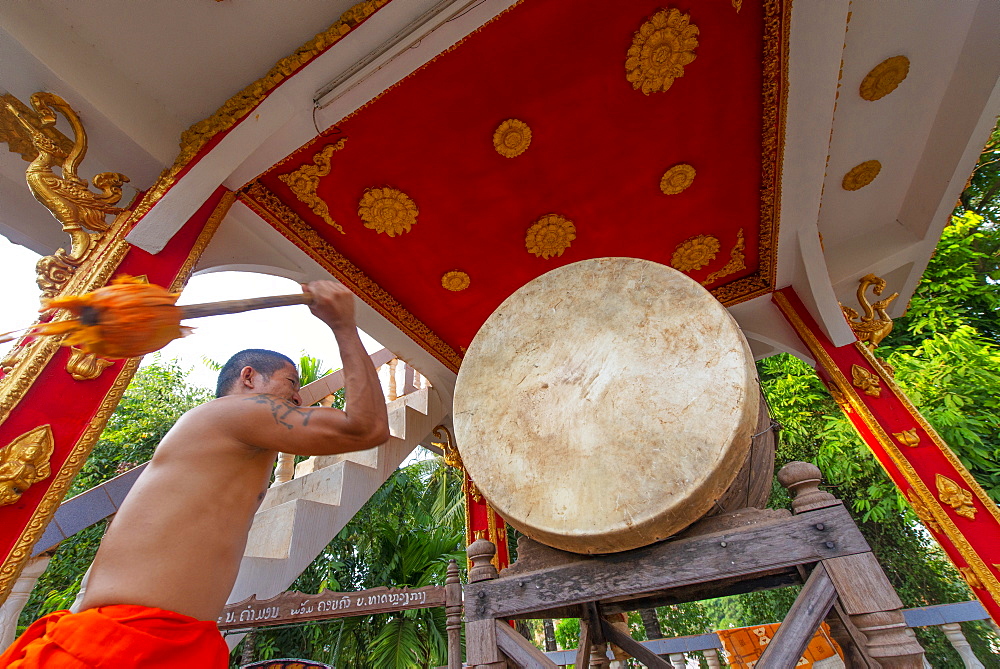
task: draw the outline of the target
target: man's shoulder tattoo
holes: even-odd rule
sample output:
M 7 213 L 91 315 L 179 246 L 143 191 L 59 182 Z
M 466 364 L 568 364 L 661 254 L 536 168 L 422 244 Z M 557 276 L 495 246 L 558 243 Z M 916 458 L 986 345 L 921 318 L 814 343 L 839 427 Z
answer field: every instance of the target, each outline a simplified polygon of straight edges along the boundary
M 261 394 L 247 397 L 245 401 L 268 406 L 276 423 L 290 430 L 294 428 L 296 424 L 288 421 L 290 419 L 298 419 L 298 425 L 307 426 L 312 414 L 311 409 L 299 407 L 287 400 L 271 395 Z

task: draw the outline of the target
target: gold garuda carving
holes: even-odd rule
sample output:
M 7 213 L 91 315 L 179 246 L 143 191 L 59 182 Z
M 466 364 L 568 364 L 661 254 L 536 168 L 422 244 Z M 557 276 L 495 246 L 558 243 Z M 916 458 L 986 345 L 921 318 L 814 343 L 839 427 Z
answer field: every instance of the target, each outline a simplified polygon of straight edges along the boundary
M 109 225 L 105 220 L 106 215 L 123 211 L 115 206 L 123 196 L 121 186 L 129 180 L 124 174 L 108 172 L 96 174 L 92 183 L 101 193 L 91 191 L 87 180 L 78 176 L 77 169 L 86 155 L 88 144 L 85 130 L 76 112 L 59 96 L 46 92 L 37 92 L 30 99 L 34 111 L 27 112 L 6 101 L 6 108 L 22 126 L 38 153 L 26 169 L 26 179 L 33 196 L 51 212 L 71 238 L 71 250 L 60 249 L 53 255 L 42 258 L 37 264 L 37 281 L 44 297 L 50 298 L 55 296 L 87 257 Z M 58 111 L 68 119 L 74 133 L 73 145 L 70 149 L 52 140 L 45 130 L 55 126 Z
M 526 249 L 535 256 L 547 259 L 554 256 L 561 256 L 576 237 L 576 228 L 573 222 L 558 214 L 547 214 L 536 221 L 529 227 L 526 233 L 525 242 Z
M 857 291 L 857 299 L 865 314 L 861 316 L 854 309 L 841 304 L 841 308 L 849 324 L 860 342 L 864 343 L 871 349 L 876 348 L 891 331 L 893 326 L 892 319 L 888 316 L 886 309 L 892 301 L 898 297 L 898 293 L 893 293 L 885 299 L 870 303 L 865 294 L 870 286 L 875 296 L 880 296 L 886 287 L 886 280 L 871 274 L 867 274 L 859 280 L 859 285 Z
M 326 203 L 318 196 L 317 191 L 320 179 L 328 175 L 331 170 L 331 160 L 333 153 L 342 149 L 347 141 L 346 137 L 324 147 L 313 157 L 313 165 L 304 165 L 288 174 L 279 175 L 279 179 L 286 184 L 299 200 L 309 206 L 311 210 L 325 222 L 336 229 L 341 233 L 345 234 L 344 230 L 332 217 Z
M 633 87 L 647 95 L 653 92 L 668 90 L 676 78 L 684 76 L 684 67 L 696 58 L 694 51 L 698 46 L 699 28 L 690 22 L 690 15 L 681 13 L 677 8 L 659 10 L 642 24 L 634 35 L 632 44 L 628 50 L 625 66 L 627 79 Z
M 721 246 L 720 242 L 716 237 L 709 235 L 698 235 L 683 242 L 676 247 L 671 259 L 670 266 L 682 272 L 700 269 L 712 261 L 716 256 Z
M 881 392 L 879 377 L 872 372 L 858 365 L 852 365 L 852 384 L 856 387 L 860 389 L 866 394 L 873 397 L 879 397 Z
M 22 117 L 35 125 L 35 129 L 45 135 L 63 151 L 67 153 L 73 148 L 73 141 L 54 127 L 43 127 L 35 113 L 16 97 L 8 93 L 3 93 L 0 97 L 0 143 L 7 143 L 11 152 L 18 153 L 26 161 L 30 162 L 37 157 L 38 152 L 29 135 L 22 124 L 11 110 L 12 107 L 20 112 Z
M 408 232 L 416 222 L 419 211 L 413 200 L 403 192 L 393 188 L 385 187 L 366 189 L 359 203 L 358 214 L 367 228 L 372 229 L 379 233 L 384 233 L 391 237 Z
M 973 497 L 971 492 L 962 488 L 954 481 L 938 473 L 936 479 L 936 486 L 938 490 L 940 501 L 948 505 L 954 509 L 955 513 L 970 520 L 974 520 L 977 510 L 973 503 Z
M 51 472 L 49 462 L 54 450 L 54 441 L 50 425 L 42 425 L 20 436 L 0 451 L 0 506 L 14 504 L 30 486 L 50 476 Z

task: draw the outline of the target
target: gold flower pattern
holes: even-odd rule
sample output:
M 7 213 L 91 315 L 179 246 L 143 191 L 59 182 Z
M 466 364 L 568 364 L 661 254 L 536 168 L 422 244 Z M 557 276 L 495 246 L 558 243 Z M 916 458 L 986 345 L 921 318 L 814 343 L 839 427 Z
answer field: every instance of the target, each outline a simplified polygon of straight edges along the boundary
M 854 167 L 843 177 L 842 186 L 845 190 L 852 191 L 858 190 L 870 184 L 878 175 L 881 169 L 881 163 L 877 160 L 868 160 Z
M 859 89 L 859 93 L 862 98 L 869 101 L 876 101 L 894 91 L 898 86 L 908 75 L 910 63 L 907 57 L 900 55 L 886 59 L 870 71 L 861 82 Z
M 497 152 L 504 157 L 511 158 L 518 156 L 526 151 L 531 142 L 532 134 L 530 127 L 524 122 L 518 119 L 507 119 L 500 124 L 493 135 L 493 143 Z
M 690 22 L 690 16 L 672 8 L 660 10 L 643 23 L 634 35 L 632 44 L 628 50 L 625 66 L 628 81 L 637 89 L 648 95 L 653 92 L 669 90 L 675 79 L 684 75 L 684 66 L 691 63 L 696 57 L 694 51 L 698 46 L 699 29 Z
M 709 235 L 698 235 L 683 242 L 677 246 L 672 256 L 670 265 L 674 268 L 683 272 L 700 269 L 713 260 L 720 249 L 720 242 L 716 237 Z
M 528 251 L 538 257 L 547 259 L 554 256 L 561 256 L 576 237 L 576 229 L 573 222 L 558 214 L 547 214 L 539 219 L 527 230 L 525 244 Z
M 663 193 L 669 195 L 673 195 L 678 194 L 687 189 L 693 182 L 696 175 L 696 171 L 694 167 L 688 164 L 678 164 L 667 170 L 663 175 L 660 182 L 660 188 Z
M 393 188 L 367 188 L 359 203 L 358 214 L 367 228 L 372 229 L 379 233 L 385 233 L 391 237 L 408 232 L 415 223 L 419 212 L 413 200 L 403 192 Z
M 450 291 L 457 292 L 464 290 L 469 287 L 471 281 L 469 275 L 465 272 L 456 270 L 445 273 L 441 278 L 441 283 L 442 287 Z

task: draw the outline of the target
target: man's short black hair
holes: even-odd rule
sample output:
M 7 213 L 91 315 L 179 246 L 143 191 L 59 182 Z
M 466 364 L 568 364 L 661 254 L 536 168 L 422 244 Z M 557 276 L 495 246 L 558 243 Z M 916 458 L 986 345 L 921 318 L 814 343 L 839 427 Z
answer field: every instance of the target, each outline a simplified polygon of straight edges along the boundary
M 227 361 L 220 371 L 218 379 L 216 394 L 217 398 L 231 393 L 242 369 L 249 366 L 267 378 L 287 365 L 291 365 L 295 369 L 295 363 L 285 355 L 274 351 L 263 349 L 246 349 L 235 354 Z

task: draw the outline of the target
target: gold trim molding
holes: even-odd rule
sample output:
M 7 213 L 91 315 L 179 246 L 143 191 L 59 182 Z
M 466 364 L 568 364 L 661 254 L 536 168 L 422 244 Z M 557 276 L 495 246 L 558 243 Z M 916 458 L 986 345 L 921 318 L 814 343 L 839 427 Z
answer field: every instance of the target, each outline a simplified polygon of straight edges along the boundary
M 334 144 L 328 144 L 313 156 L 313 165 L 304 165 L 290 173 L 279 175 L 279 179 L 286 184 L 299 200 L 309 206 L 311 210 L 325 222 L 343 234 L 346 234 L 341 226 L 335 222 L 330 213 L 327 204 L 317 195 L 317 191 L 320 179 L 330 174 L 332 154 L 343 148 L 348 138 L 344 137 Z
M 4 448 L 0 450 L 0 506 L 6 506 L 17 502 L 32 485 L 51 476 L 50 462 L 54 449 L 54 441 L 50 424 L 46 424 L 33 429 L 19 436 Z

